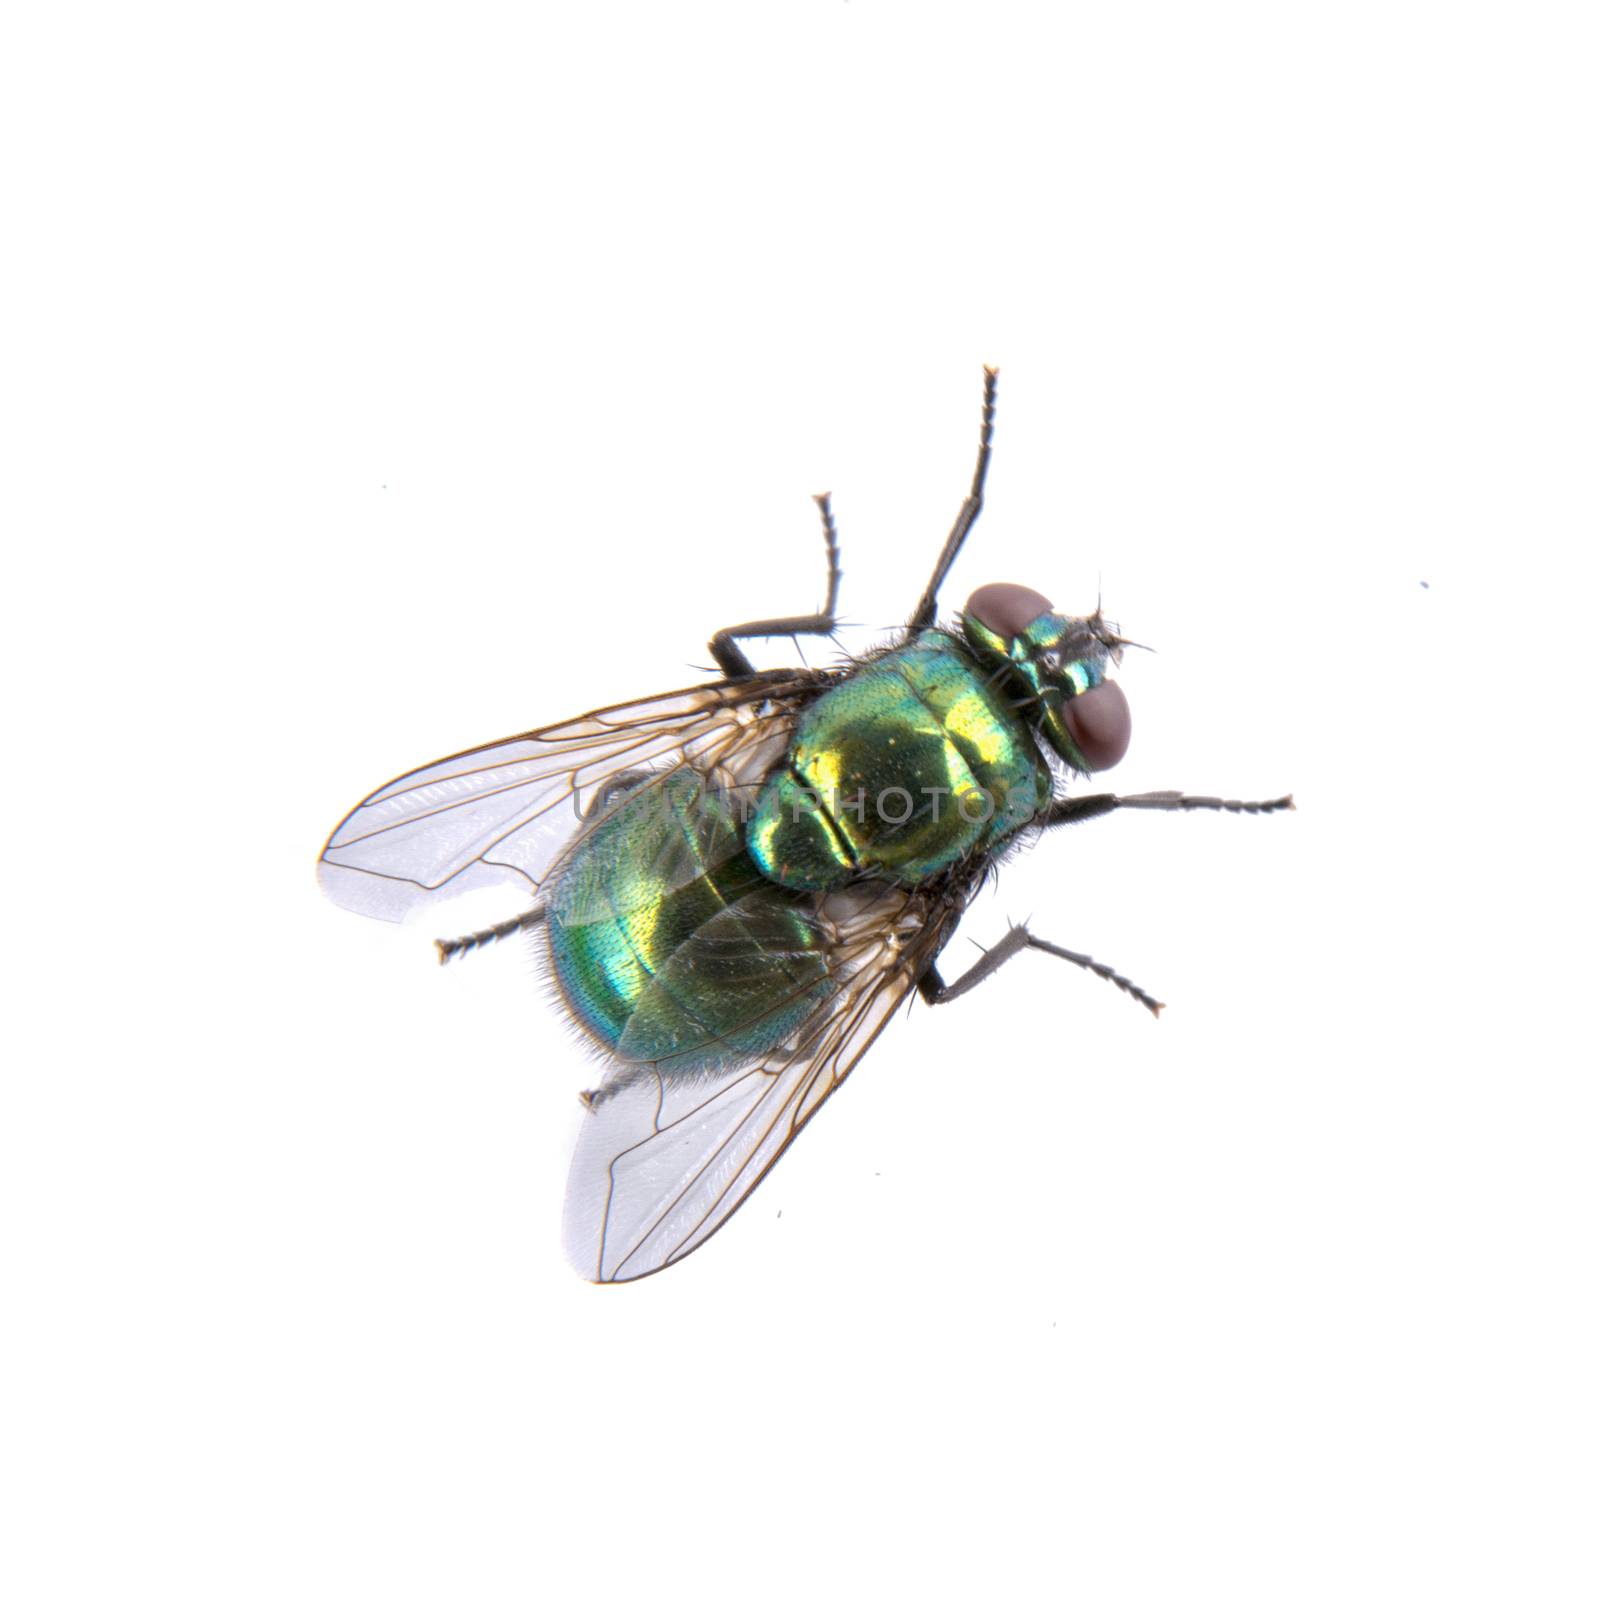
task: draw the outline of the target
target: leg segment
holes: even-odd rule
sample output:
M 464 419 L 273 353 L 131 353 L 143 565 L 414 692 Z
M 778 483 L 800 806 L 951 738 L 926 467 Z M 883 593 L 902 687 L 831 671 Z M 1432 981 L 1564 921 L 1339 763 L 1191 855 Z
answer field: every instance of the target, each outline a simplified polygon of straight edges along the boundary
M 1085 821 L 1121 809 L 1172 811 L 1209 810 L 1258 814 L 1295 809 L 1293 797 L 1289 795 L 1266 801 L 1241 801 L 1183 794 L 1177 791 L 1159 791 L 1125 796 L 1102 794 L 1058 800 L 1041 812 L 1037 820 L 1040 827 L 1048 827 Z
M 454 957 L 461 956 L 499 941 L 514 934 L 532 928 L 544 920 L 545 912 L 542 904 L 521 915 L 475 933 L 456 938 L 435 940 L 440 962 L 444 964 Z
M 1022 950 L 1034 949 L 1056 956 L 1107 980 L 1147 1008 L 1153 1016 L 1159 1016 L 1164 1005 L 1110 967 L 1086 955 L 1057 946 L 1032 934 L 1026 926 L 1014 926 L 995 946 L 984 953 L 972 968 L 952 983 L 946 983 L 932 963 L 918 981 L 918 989 L 924 1001 L 931 1006 L 947 1003 L 969 992 Z
M 741 639 L 833 634 L 835 627 L 835 608 L 841 575 L 836 528 L 831 510 L 831 497 L 825 493 L 814 497 L 822 518 L 828 568 L 827 598 L 823 609 L 815 615 L 762 620 L 719 630 L 709 642 L 709 652 L 726 677 L 737 678 L 751 675 L 754 668 L 736 641 Z
M 984 486 L 990 458 L 997 382 L 997 369 L 985 367 L 984 372 L 984 387 L 979 451 L 970 491 L 947 538 L 931 577 L 909 621 L 908 628 L 914 636 L 933 623 L 937 614 L 938 592 L 982 508 Z

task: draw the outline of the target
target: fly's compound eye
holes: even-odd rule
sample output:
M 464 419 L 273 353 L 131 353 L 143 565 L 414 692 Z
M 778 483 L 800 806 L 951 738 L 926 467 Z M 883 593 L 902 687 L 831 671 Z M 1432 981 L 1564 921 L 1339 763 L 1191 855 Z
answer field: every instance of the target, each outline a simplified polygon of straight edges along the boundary
M 1100 771 L 1115 766 L 1125 755 L 1131 739 L 1131 711 L 1126 697 L 1118 682 L 1108 679 L 1068 699 L 1063 706 L 1063 717 L 1071 737 L 1089 770 Z
M 1002 640 L 1013 640 L 1030 625 L 1053 609 L 1051 602 L 1040 593 L 1024 586 L 1010 583 L 994 583 L 981 586 L 972 593 L 967 602 L 965 613 Z

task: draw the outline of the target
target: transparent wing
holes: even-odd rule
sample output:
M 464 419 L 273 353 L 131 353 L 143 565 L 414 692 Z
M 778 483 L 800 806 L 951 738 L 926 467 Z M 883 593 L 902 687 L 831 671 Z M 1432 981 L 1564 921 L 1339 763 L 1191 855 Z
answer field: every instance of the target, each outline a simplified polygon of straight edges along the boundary
M 363 799 L 334 830 L 321 853 L 318 878 L 329 897 L 347 909 L 389 920 L 402 920 L 426 900 L 510 882 L 537 894 L 546 874 L 602 786 L 624 773 L 688 764 L 730 790 L 744 789 L 766 772 L 782 750 L 799 709 L 832 681 L 833 673 L 776 671 L 733 682 L 719 682 L 595 711 L 583 717 L 467 751 L 405 774 Z
M 676 1074 L 664 1067 L 616 1065 L 590 1101 L 569 1178 L 564 1225 L 566 1252 L 579 1273 L 597 1282 L 627 1281 L 674 1264 L 707 1240 L 739 1207 L 852 1069 L 914 986 L 916 975 L 941 945 L 965 901 L 941 902 L 884 885 L 870 885 L 825 898 L 819 913 L 833 946 L 831 1001 L 787 1049 L 712 1074 Z

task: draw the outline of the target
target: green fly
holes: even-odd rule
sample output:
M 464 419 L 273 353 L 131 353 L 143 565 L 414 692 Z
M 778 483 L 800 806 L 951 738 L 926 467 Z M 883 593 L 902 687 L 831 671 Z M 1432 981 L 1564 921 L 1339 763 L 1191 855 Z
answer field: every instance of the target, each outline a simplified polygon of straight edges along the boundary
M 629 1281 L 675 1263 L 709 1239 L 747 1198 L 912 993 L 935 1007 L 962 997 L 1020 951 L 1036 950 L 1096 973 L 1157 1014 L 1161 1004 L 1111 968 L 1016 926 L 953 981 L 936 964 L 968 904 L 1009 848 L 1029 836 L 1124 809 L 1268 812 L 1292 808 L 1291 797 L 1249 803 L 1176 793 L 1070 795 L 1068 780 L 1115 766 L 1130 742 L 1127 698 L 1109 674 L 1127 643 L 1101 615 L 1066 617 L 1037 591 L 1009 583 L 979 587 L 951 626 L 937 625 L 938 592 L 980 512 L 990 456 L 997 374 L 986 369 L 979 448 L 971 487 L 904 631 L 883 649 L 833 667 L 756 671 L 741 640 L 833 635 L 841 566 L 829 497 L 818 495 L 829 573 L 822 611 L 723 628 L 708 645 L 721 677 L 700 687 L 628 702 L 453 756 L 403 775 L 363 800 L 334 830 L 321 855 L 320 881 L 338 904 L 397 921 L 428 900 L 508 884 L 523 901 L 518 914 L 484 931 L 438 944 L 442 960 L 516 934 L 532 939 L 563 1003 L 604 1064 L 584 1120 L 568 1186 L 564 1233 L 571 1262 L 594 1281 Z

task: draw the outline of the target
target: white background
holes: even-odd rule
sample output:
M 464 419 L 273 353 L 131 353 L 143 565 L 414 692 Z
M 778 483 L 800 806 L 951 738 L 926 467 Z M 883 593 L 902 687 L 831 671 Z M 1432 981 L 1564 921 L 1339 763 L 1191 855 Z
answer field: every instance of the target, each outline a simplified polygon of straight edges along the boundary
M 3 1127 L 3 1587 L 9 1596 L 511 1596 L 555 1594 L 1592 1595 L 1600 1589 L 1596 1257 L 1592 605 L 1597 517 L 1596 37 L 1582 5 L 913 5 L 909 4 L 19 7 L 0 52 L 4 125 L 8 1001 Z M 900 1022 L 734 1223 L 684 1266 L 620 1291 L 573 1279 L 557 1240 L 566 1158 L 589 1073 L 517 949 L 437 971 L 424 930 L 362 923 L 318 899 L 311 862 L 345 808 L 406 766 L 607 701 L 695 680 L 715 625 L 815 605 L 823 583 L 811 492 L 835 491 L 853 646 L 906 615 L 970 474 L 982 362 L 1003 368 L 990 505 L 945 597 L 1006 577 L 1109 615 L 1160 652 L 1127 661 L 1136 740 L 1117 785 L 1299 798 L 1284 818 L 1120 816 L 1039 844 L 972 919 L 981 940 L 1014 919 L 1117 964 L 1170 1003 L 1159 1024 L 1094 979 L 1027 957 L 959 1006 Z

